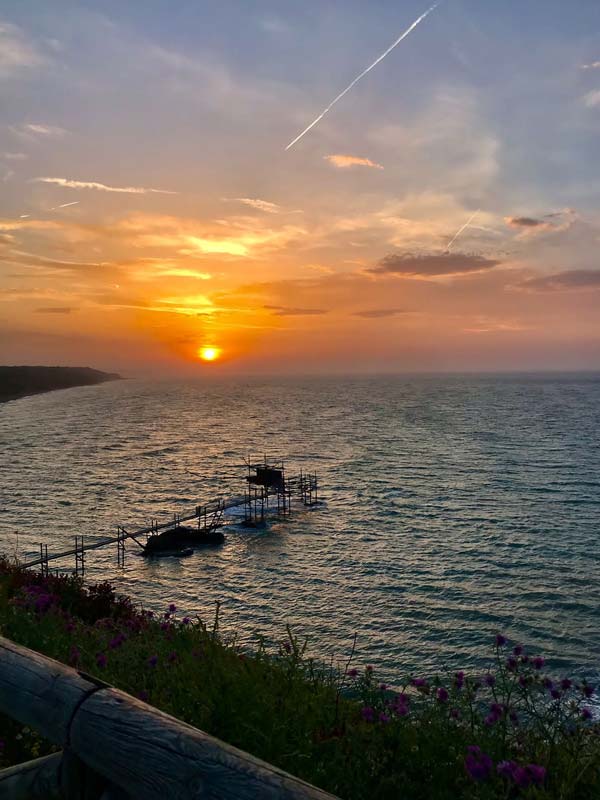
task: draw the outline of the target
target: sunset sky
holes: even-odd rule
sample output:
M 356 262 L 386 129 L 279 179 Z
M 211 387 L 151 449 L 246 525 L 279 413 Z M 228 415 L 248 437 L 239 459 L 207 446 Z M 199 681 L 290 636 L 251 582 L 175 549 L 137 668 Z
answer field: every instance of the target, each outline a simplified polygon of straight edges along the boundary
M 600 368 L 600 3 L 595 0 L 444 0 L 289 149 L 285 147 L 428 8 L 428 0 L 143 0 L 130 1 L 3 0 L 0 19 L 0 364 L 86 364 L 131 374 L 318 373 L 459 370 Z

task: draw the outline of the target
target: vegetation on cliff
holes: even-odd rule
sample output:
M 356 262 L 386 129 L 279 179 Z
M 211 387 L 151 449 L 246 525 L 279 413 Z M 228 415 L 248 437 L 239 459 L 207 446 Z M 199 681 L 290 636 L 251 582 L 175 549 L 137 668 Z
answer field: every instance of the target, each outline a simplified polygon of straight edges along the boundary
M 121 379 L 118 374 L 104 372 L 86 367 L 9 366 L 1 366 L 0 371 L 0 402 L 19 398 L 28 395 L 59 389 L 96 384 Z
M 356 798 L 446 800 L 457 798 L 521 798 L 583 800 L 600 796 L 600 727 L 590 707 L 596 690 L 589 684 L 546 674 L 544 659 L 496 634 L 488 670 L 471 675 L 459 671 L 432 678 L 409 676 L 399 691 L 390 691 L 370 665 L 355 666 L 351 659 L 341 667 L 324 666 L 307 655 L 306 642 L 300 642 L 289 629 L 276 652 L 269 653 L 262 644 L 252 654 L 219 634 L 218 609 L 210 626 L 198 619 L 180 618 L 173 604 L 159 616 L 136 608 L 127 598 L 117 597 L 108 583 L 85 587 L 73 576 L 42 577 L 0 559 L 0 628 L 2 635 L 96 676 L 230 743 L 348 800 Z M 0 716 L 0 766 L 20 762 L 51 750 L 37 734 Z

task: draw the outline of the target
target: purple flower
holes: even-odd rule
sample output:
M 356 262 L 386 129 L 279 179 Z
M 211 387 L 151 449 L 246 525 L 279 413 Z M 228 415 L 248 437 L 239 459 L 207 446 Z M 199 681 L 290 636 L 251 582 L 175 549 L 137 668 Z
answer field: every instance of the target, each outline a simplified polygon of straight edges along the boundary
M 142 701 L 147 703 L 149 700 L 149 696 L 147 691 L 145 690 L 141 690 L 138 694 L 138 698 Z
M 385 712 L 381 712 L 379 715 L 379 720 L 382 724 L 386 724 L 390 722 L 390 718 Z
M 552 680 L 550 678 L 546 677 L 545 677 L 542 682 L 543 686 L 550 691 L 553 687 L 554 689 L 554 684 Z
M 461 714 L 459 709 L 457 708 L 452 708 L 450 711 L 450 717 L 456 720 L 458 720 L 461 718 Z
M 365 671 L 370 674 L 371 673 L 372 673 L 374 669 L 372 665 L 368 665 L 365 667 Z
M 537 656 L 532 659 L 532 663 L 535 669 L 537 670 L 541 670 L 544 666 L 545 662 L 544 658 L 540 656 Z
M 513 761 L 509 761 L 505 760 L 498 763 L 496 769 L 497 773 L 501 776 L 510 780 L 513 780 L 514 773 L 517 768 L 517 764 Z
M 103 669 L 106 667 L 107 663 L 107 658 L 105 654 L 103 653 L 98 653 L 96 656 L 96 663 L 98 667 L 98 668 Z
M 581 689 L 583 694 L 587 699 L 591 698 L 594 692 L 595 688 L 594 686 L 588 684 L 584 684 Z
M 415 678 L 411 680 L 411 684 L 420 691 L 425 692 L 423 693 L 428 693 L 429 689 L 428 683 L 425 679 L 419 678 Z
M 156 655 L 152 655 L 154 656 L 149 657 L 147 662 L 149 666 L 153 668 L 157 666 L 158 660 L 158 656 Z
M 171 614 L 175 614 L 177 610 L 177 608 L 175 604 L 171 603 L 168 608 L 169 613 Z
M 437 699 L 439 703 L 444 704 L 448 701 L 449 696 L 448 692 L 444 687 L 440 687 L 437 691 Z
M 553 699 L 558 700 L 559 700 L 561 696 L 561 692 L 557 689 L 556 688 L 552 688 L 550 692 L 551 695 Z
M 521 675 L 518 680 L 519 684 L 522 688 L 525 688 L 528 684 L 528 680 L 527 676 Z
M 507 644 L 507 639 L 502 634 L 498 633 L 496 636 L 495 641 L 497 647 L 502 647 Z
M 188 617 L 184 617 L 182 620 L 182 625 L 187 625 L 191 624 L 191 619 Z
M 522 645 L 518 645 L 513 648 L 513 653 L 515 656 L 519 656 L 523 653 L 523 649 Z M 500 762 L 503 763 L 511 763 L 509 762 Z
M 358 674 L 358 670 L 355 668 L 353 668 L 348 671 L 348 676 L 352 678 L 356 678 Z
M 76 667 L 79 663 L 81 658 L 81 654 L 79 649 L 77 646 L 73 645 L 70 650 L 69 657 L 68 661 L 71 666 Z
M 583 709 L 581 713 L 581 718 L 584 720 L 589 720 L 593 717 L 592 712 L 588 707 L 584 708 Z
M 109 643 L 109 649 L 118 649 L 123 643 L 126 639 L 125 635 L 120 632 L 117 636 L 112 639 Z
M 512 656 L 508 658 L 506 662 L 506 666 L 507 670 L 511 672 L 515 672 L 517 668 L 517 660 L 513 657 Z
M 495 676 L 491 674 L 487 674 L 484 679 L 485 684 L 489 687 L 493 687 L 495 685 L 496 681 L 496 680 Z
M 525 768 L 529 774 L 532 782 L 536 785 L 540 786 L 544 783 L 546 775 L 546 770 L 543 766 L 534 764 L 528 764 Z
M 523 654 L 521 658 L 521 662 L 524 664 L 526 664 L 528 663 L 530 659 L 528 655 L 527 654 Z
M 379 686 L 379 689 L 382 691 L 386 691 L 388 687 L 387 688 L 387 684 L 383 683 L 382 682 Z
M 361 709 L 361 715 L 364 721 L 369 723 L 373 723 L 375 718 L 375 713 L 373 708 L 369 706 L 366 706 Z
M 464 680 L 465 676 L 464 671 L 459 671 L 455 673 L 455 685 L 457 689 L 461 689 L 462 688 L 464 684 Z
M 465 759 L 464 764 L 465 769 L 472 780 L 479 781 L 484 781 L 488 779 L 493 767 L 493 762 L 489 755 L 483 753 L 479 747 L 471 745 L 468 749 L 468 753 Z
M 572 681 L 568 678 L 563 678 L 561 681 L 561 688 L 565 691 L 566 691 L 572 687 Z

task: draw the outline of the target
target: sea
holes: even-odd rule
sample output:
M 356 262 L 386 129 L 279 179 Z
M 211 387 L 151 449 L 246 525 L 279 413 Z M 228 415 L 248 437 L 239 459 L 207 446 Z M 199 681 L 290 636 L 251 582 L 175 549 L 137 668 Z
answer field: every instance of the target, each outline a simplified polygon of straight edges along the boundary
M 88 543 L 115 533 L 119 524 L 130 530 L 190 512 L 197 504 L 244 493 L 247 460 L 283 459 L 289 477 L 305 469 L 318 473 L 320 504 L 309 508 L 295 502 L 289 519 L 271 515 L 265 529 L 243 529 L 238 508 L 227 515 L 224 545 L 199 550 L 187 558 L 144 559 L 135 543 L 128 542 L 124 567 L 118 567 L 116 544 L 87 553 L 86 581 L 106 580 L 144 606 L 161 613 L 173 602 L 183 614 L 211 622 L 219 602 L 221 630 L 251 649 L 262 638 L 275 649 L 285 638 L 287 625 L 320 662 L 343 663 L 351 654 L 355 637 L 354 665 L 372 665 L 382 681 L 399 686 L 407 675 L 424 676 L 455 669 L 480 670 L 491 661 L 496 631 L 547 659 L 551 672 L 600 679 L 600 374 L 455 374 L 352 377 L 268 378 L 177 381 L 127 380 L 36 395 L 0 405 L 0 551 L 25 559 L 39 555 L 39 543 L 47 543 L 49 554 L 73 547 L 75 535 Z M 72 571 L 73 556 L 50 566 Z

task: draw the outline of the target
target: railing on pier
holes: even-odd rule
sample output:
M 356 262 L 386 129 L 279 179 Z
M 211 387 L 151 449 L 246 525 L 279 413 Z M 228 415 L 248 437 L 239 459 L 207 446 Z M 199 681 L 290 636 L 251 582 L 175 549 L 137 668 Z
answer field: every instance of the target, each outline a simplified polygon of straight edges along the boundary
M 0 712 L 36 730 L 49 741 L 63 748 L 61 752 L 0 771 L 0 798 L 10 800 L 119 800 L 138 798 L 142 800 L 207 800 L 212 797 L 221 800 L 337 800 L 333 796 L 145 704 L 122 692 L 47 657 L 0 637 Z

